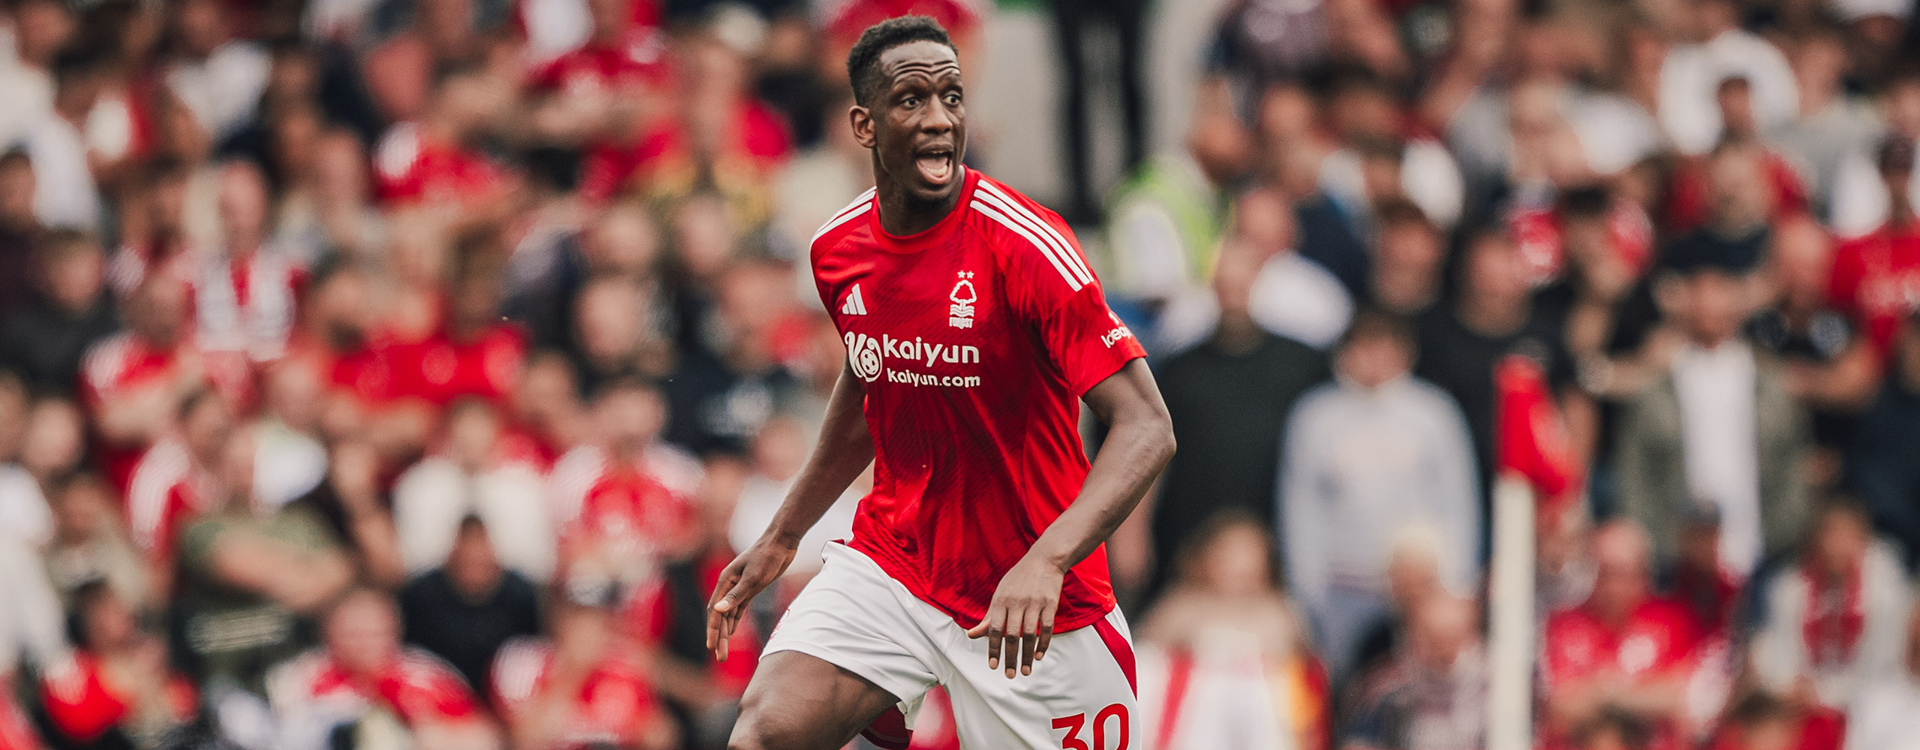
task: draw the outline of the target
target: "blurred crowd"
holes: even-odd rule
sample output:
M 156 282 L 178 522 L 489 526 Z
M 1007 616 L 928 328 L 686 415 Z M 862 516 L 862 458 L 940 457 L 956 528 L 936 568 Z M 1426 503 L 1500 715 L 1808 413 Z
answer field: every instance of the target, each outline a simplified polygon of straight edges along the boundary
M 723 663 L 704 650 L 704 606 L 720 568 L 763 531 L 805 461 L 845 353 L 809 278 L 808 244 L 816 228 L 871 183 L 868 157 L 849 136 L 845 52 L 868 24 L 911 11 L 950 28 L 977 91 L 991 6 L 959 0 L 6 0 L 0 32 L 0 603 L 0 748 L 706 748 L 723 746 L 758 649 L 831 540 L 847 537 L 864 478 L 822 520 L 782 583 L 755 602 Z M 1116 312 L 1147 344 L 1182 450 L 1111 547 L 1115 586 L 1138 628 L 1141 730 L 1093 750 L 1469 749 L 1486 744 L 1489 665 L 1483 618 L 1495 486 L 1524 476 L 1538 501 L 1536 739 L 1549 750 L 1920 748 L 1920 624 L 1910 603 L 1920 532 L 1920 41 L 1904 0 L 1230 0 L 1210 30 L 1194 90 L 1155 92 L 1193 106 L 1182 150 L 1149 154 L 1141 78 L 1152 3 L 1053 0 L 1062 68 L 1062 212 L 1075 223 Z M 1116 120 L 1128 168 L 1117 186 L 1091 185 L 1095 128 Z M 914 748 L 957 746 L 937 694 L 918 715 Z M 999 133 L 977 137 L 968 162 L 992 171 Z
M 1517 481 L 1536 498 L 1534 737 L 1539 748 L 1883 749 L 1920 747 L 1920 625 L 1912 606 L 1920 480 L 1920 184 L 1912 180 L 1920 131 L 1920 52 L 1905 3 L 1706 0 L 1607 2 L 1252 2 L 1230 3 L 1209 54 L 1184 152 L 1147 156 L 1115 193 L 1103 225 L 1106 290 L 1151 350 L 1181 448 L 1140 517 L 1115 543 L 1115 572 L 1144 604 L 1141 704 L 1151 748 L 1483 748 L 1489 739 L 1490 644 L 1484 626 L 1496 488 Z

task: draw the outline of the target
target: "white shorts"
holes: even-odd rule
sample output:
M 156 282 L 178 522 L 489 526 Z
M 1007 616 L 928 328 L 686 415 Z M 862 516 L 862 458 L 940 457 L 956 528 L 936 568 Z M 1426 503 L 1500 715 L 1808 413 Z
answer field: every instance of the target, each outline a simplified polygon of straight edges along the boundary
M 1008 680 L 1004 671 L 988 668 L 986 639 L 970 639 L 952 617 L 915 597 L 867 556 L 843 544 L 827 544 L 822 571 L 801 592 L 772 633 L 764 653 L 792 651 L 811 655 L 861 676 L 900 699 L 910 727 L 922 697 L 934 685 L 944 685 L 951 699 L 958 738 L 963 748 L 1032 748 L 1038 750 L 1127 750 L 1144 742 L 1135 705 L 1134 655 L 1127 624 L 1117 607 L 1093 626 L 1055 635 L 1043 660 L 1034 665 L 1033 674 Z

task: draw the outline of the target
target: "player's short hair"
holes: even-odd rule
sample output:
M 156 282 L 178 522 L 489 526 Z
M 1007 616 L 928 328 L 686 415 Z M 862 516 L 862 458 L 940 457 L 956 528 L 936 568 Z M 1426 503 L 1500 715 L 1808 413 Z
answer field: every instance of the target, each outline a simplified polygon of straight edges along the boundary
M 931 17 L 918 15 L 909 15 L 883 21 L 868 28 L 864 31 L 849 52 L 846 65 L 856 104 L 863 107 L 879 96 L 879 89 L 882 83 L 879 59 L 888 50 L 914 42 L 931 41 L 957 51 L 947 31 Z

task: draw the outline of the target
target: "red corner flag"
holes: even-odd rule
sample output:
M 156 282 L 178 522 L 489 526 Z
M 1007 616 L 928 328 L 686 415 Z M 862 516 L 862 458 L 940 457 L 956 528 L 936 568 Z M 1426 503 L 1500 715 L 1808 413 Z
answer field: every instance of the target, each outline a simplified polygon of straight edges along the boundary
M 1556 504 L 1577 494 L 1584 484 L 1583 470 L 1574 458 L 1566 425 L 1549 391 L 1544 370 L 1535 360 L 1521 355 L 1509 355 L 1495 365 L 1494 378 L 1496 397 L 1496 454 L 1498 473 L 1516 475 L 1527 480 L 1543 503 Z

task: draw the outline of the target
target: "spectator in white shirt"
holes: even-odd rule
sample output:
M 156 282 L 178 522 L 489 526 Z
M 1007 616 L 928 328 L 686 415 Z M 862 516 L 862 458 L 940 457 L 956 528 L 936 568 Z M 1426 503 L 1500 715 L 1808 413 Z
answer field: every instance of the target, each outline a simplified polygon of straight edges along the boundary
M 493 531 L 492 539 L 501 564 L 537 582 L 548 581 L 555 569 L 556 539 L 543 498 L 544 480 L 539 471 L 524 462 L 506 460 L 500 453 L 501 417 L 490 403 L 478 399 L 457 402 L 449 411 L 446 422 L 446 448 L 444 454 L 426 458 L 400 477 L 394 491 L 394 513 L 402 560 L 410 575 L 444 565 L 464 517 L 476 515 Z
M 0 464 L 0 533 L 13 535 L 38 550 L 46 547 L 53 537 L 54 521 L 44 489 L 80 465 L 85 449 L 85 420 L 74 402 L 58 398 L 43 398 L 34 403 L 25 416 L 24 437 L 18 462 Z
M 1846 749 L 1851 750 L 1915 750 L 1920 747 L 1920 616 L 1909 620 L 1904 635 L 1904 659 L 1897 667 L 1860 688 L 1847 711 Z
M 1332 674 L 1339 680 L 1350 670 L 1360 636 L 1389 613 L 1388 553 L 1400 535 L 1424 531 L 1438 534 L 1439 581 L 1457 593 L 1470 590 L 1477 578 L 1481 528 L 1479 489 L 1470 433 L 1457 403 L 1440 388 L 1410 375 L 1415 346 L 1407 323 L 1384 313 L 1365 311 L 1358 315 L 1335 356 L 1336 381 L 1304 394 L 1287 422 L 1279 485 L 1279 515 L 1290 591 L 1306 610 Z
M 1260 265 L 1249 298 L 1249 313 L 1263 330 L 1325 350 L 1333 345 L 1345 329 L 1355 307 L 1351 296 L 1337 278 L 1323 266 L 1302 256 L 1294 247 L 1297 237 L 1293 209 L 1283 193 L 1267 186 L 1246 192 L 1236 201 L 1234 226 L 1221 251 L 1220 264 L 1249 261 Z M 1210 289 L 1195 289 L 1170 303 L 1160 322 L 1158 351 L 1181 351 L 1207 338 L 1219 320 L 1219 307 Z
M 0 108 L 0 150 L 12 144 L 24 136 L 33 124 L 53 112 L 53 82 L 50 71 L 53 58 L 72 36 L 77 26 L 69 5 L 59 0 L 24 0 L 11 7 L 13 59 L 0 59 L 0 101 L 7 105 Z
M 198 338 L 203 351 L 240 353 L 257 363 L 278 359 L 284 353 L 293 325 L 297 263 L 266 243 L 270 200 L 265 177 L 254 163 L 235 160 L 220 167 L 218 182 L 218 209 L 223 246 L 222 252 L 208 253 L 196 268 L 195 287 Z
M 1277 561 L 1271 537 L 1260 521 L 1242 510 L 1220 511 L 1193 532 L 1172 562 L 1174 582 L 1141 623 L 1139 678 L 1142 735 L 1164 740 L 1150 746 L 1170 750 L 1233 748 L 1244 750 L 1289 750 L 1315 746 L 1323 718 L 1297 709 L 1314 703 L 1318 696 L 1305 678 L 1312 659 L 1296 623 L 1292 605 L 1278 588 Z
M 1827 707 L 1843 709 L 1852 703 L 1862 685 L 1899 672 L 1912 600 L 1899 558 L 1887 544 L 1876 539 L 1866 510 L 1849 501 L 1834 500 L 1824 506 L 1816 518 L 1801 559 L 1784 570 L 1767 586 L 1765 622 L 1751 645 L 1751 664 L 1766 688 L 1780 695 L 1799 694 Z
M 793 486 L 809 455 L 809 437 L 805 427 L 792 418 L 776 417 L 763 426 L 751 445 L 752 473 L 744 481 L 730 519 L 728 538 L 734 549 L 746 549 L 765 532 Z M 854 482 L 802 538 L 787 575 L 810 575 L 819 570 L 826 545 L 831 541 L 850 539 L 853 535 L 852 526 L 860 499 L 871 487 L 871 475 L 863 475 Z
M 1713 148 L 1720 140 L 1722 125 L 1715 94 L 1722 80 L 1734 77 L 1746 78 L 1751 85 L 1754 118 L 1764 132 L 1792 123 L 1799 115 L 1798 84 L 1784 55 L 1771 42 L 1738 26 L 1740 7 L 1731 0 L 1692 0 L 1686 18 L 1692 24 L 1696 41 L 1670 47 L 1660 73 L 1658 119 L 1674 146 L 1684 154 L 1699 155 Z
M 166 84 L 199 124 L 216 142 L 236 132 L 250 120 L 266 87 L 271 63 L 270 55 L 260 44 L 232 38 L 225 11 L 217 0 L 185 0 L 175 4 L 172 25 L 180 56 L 165 71 Z
M 83 130 L 87 118 L 97 100 L 103 82 L 104 60 L 95 53 L 75 50 L 61 53 L 53 64 L 55 92 L 53 111 L 30 124 L 25 134 L 25 147 L 35 173 L 35 215 L 46 227 L 65 227 L 93 231 L 100 227 L 101 199 L 92 169 Z

